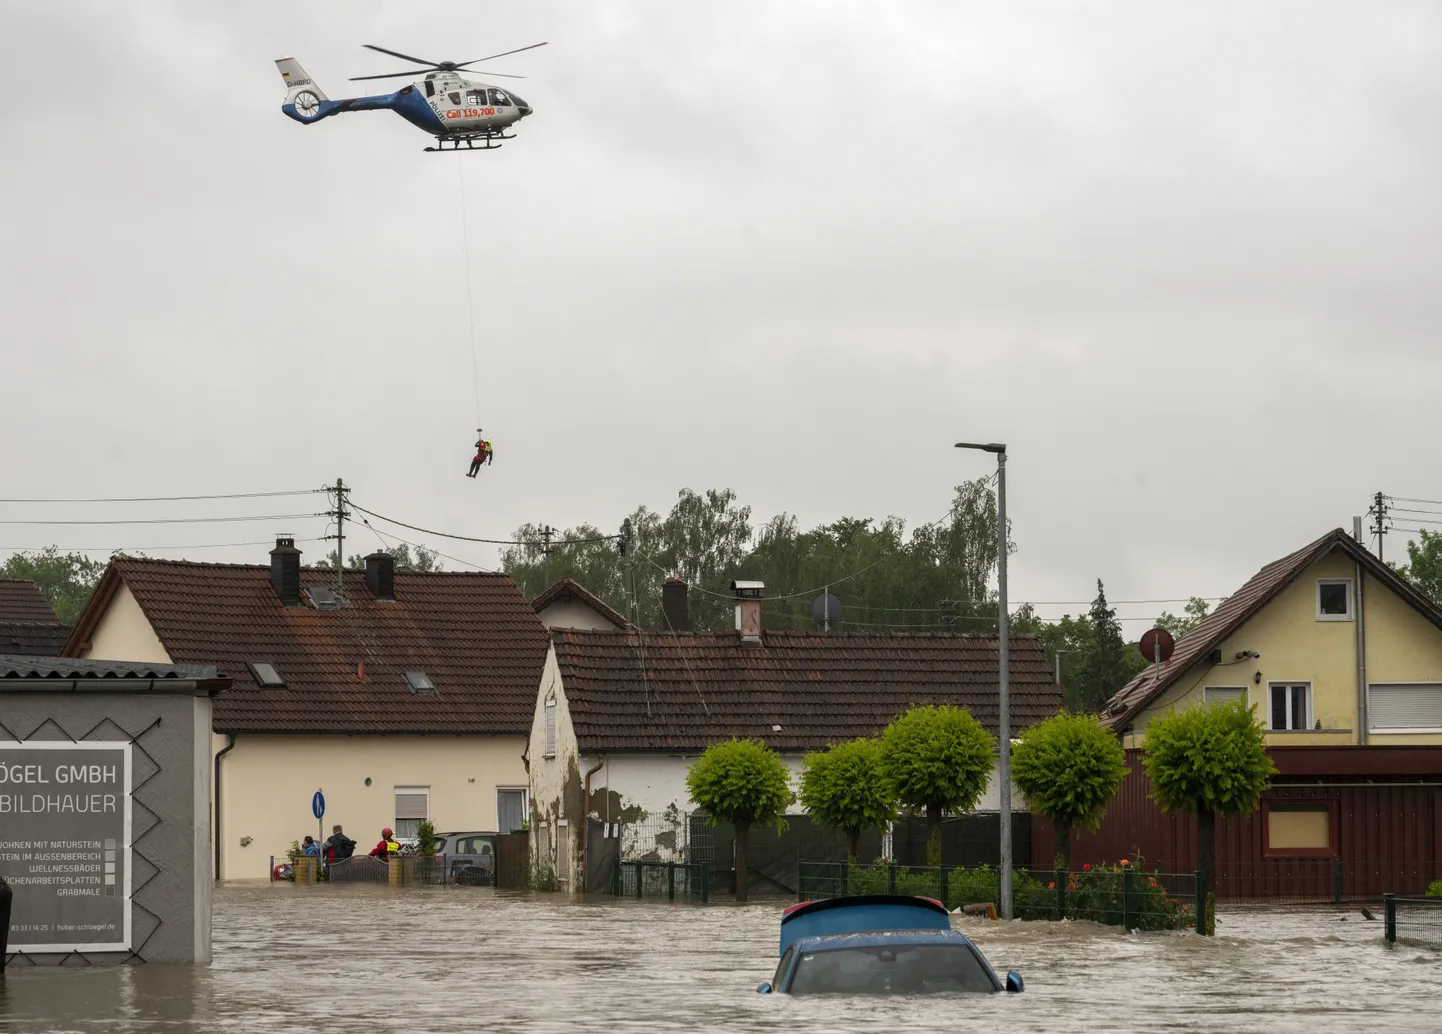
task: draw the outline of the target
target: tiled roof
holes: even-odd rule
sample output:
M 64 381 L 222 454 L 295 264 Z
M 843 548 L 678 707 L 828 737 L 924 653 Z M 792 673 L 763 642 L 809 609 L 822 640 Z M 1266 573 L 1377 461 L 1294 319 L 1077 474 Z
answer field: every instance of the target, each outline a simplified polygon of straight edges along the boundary
M 28 580 L 12 579 L 0 579 L 0 623 L 38 623 L 59 625 L 59 620 L 36 583 Z
M 546 589 L 532 601 L 532 606 L 538 614 L 554 603 L 573 600 L 583 603 L 619 629 L 624 629 L 627 625 L 626 618 L 577 582 L 569 578 L 562 578 Z
M 33 656 L 57 656 L 68 635 L 68 630 L 59 620 L 35 582 L 15 579 L 0 579 L 0 653 Z
M 1335 550 L 1344 552 L 1441 629 L 1442 611 L 1342 529 L 1336 529 L 1291 554 L 1265 566 L 1244 585 L 1177 642 L 1172 658 L 1161 666 L 1158 674 L 1149 666 L 1119 690 L 1102 715 L 1103 723 L 1120 730 L 1169 686 L 1207 656 L 1315 562 Z
M 0 679 L 30 679 L 39 678 L 65 680 L 102 678 L 110 679 L 157 680 L 216 680 L 220 677 L 214 667 L 186 665 L 163 665 L 105 660 L 77 659 L 60 659 L 52 657 L 0 654 Z
M 523 733 L 529 730 L 546 650 L 545 630 L 523 594 L 508 577 L 489 573 L 395 572 L 395 601 L 375 601 L 359 571 L 345 573 L 346 606 L 333 610 L 283 606 L 271 586 L 268 567 L 125 559 L 112 562 L 66 649 L 75 653 L 122 579 L 175 663 L 214 665 L 235 681 L 232 689 L 215 700 L 214 727 L 217 732 L 356 732 Z M 248 662 L 269 662 L 285 681 L 285 689 L 261 689 L 255 684 Z M 404 677 L 407 670 L 424 670 L 438 689 L 432 693 L 412 693 Z M 334 572 L 302 570 L 301 588 L 335 587 Z
M 760 644 L 742 642 L 739 633 L 655 633 L 551 631 L 574 729 L 582 750 L 693 750 L 734 735 L 759 738 L 779 750 L 821 749 L 833 742 L 876 733 L 912 704 L 945 703 L 965 707 L 994 734 L 997 728 L 998 642 L 995 636 L 766 632 Z M 1010 711 L 1012 734 L 1060 710 L 1061 698 L 1040 643 L 1032 637 L 1017 636 L 1010 643 Z

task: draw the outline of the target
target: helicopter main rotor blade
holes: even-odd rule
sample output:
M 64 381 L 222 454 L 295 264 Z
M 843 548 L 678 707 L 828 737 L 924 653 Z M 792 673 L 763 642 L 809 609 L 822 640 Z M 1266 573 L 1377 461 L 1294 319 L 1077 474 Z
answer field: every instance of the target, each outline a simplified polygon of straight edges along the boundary
M 478 59 L 472 59 L 468 61 L 457 64 L 456 67 L 459 68 L 469 65 L 498 58 L 548 45 L 547 41 L 528 46 Z
M 371 80 L 404 77 L 413 79 L 425 73 L 427 69 L 418 69 L 411 71 L 374 75 L 359 77 L 351 77 L 349 81 L 356 81 Z
M 388 55 L 419 64 L 434 67 L 439 67 L 439 63 L 413 57 L 375 45 L 366 44 L 365 47 Z
M 527 78 L 527 76 L 496 72 L 484 70 L 465 70 L 472 74 L 487 77 Z

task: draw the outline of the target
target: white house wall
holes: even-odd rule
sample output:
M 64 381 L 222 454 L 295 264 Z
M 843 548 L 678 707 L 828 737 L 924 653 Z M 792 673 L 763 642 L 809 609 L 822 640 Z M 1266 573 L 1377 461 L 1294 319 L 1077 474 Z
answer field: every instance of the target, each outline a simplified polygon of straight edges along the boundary
M 617 629 L 616 625 L 587 604 L 574 599 L 556 601 L 538 612 L 539 619 L 546 628 L 607 631 Z
M 581 774 L 576 738 L 554 650 L 552 645 L 548 651 L 537 696 L 527 753 L 531 793 L 531 863 L 533 869 L 547 870 L 553 874 L 563 871 L 577 872 L 580 861 L 581 839 L 584 835 Z M 546 756 L 546 701 L 554 696 L 556 703 L 554 756 Z M 559 850 L 569 851 L 568 864 L 561 865 Z
M 312 795 L 321 788 L 326 800 L 323 835 L 340 822 L 360 853 L 368 852 L 380 838 L 381 828 L 395 825 L 394 792 L 396 787 L 429 787 L 429 815 L 438 832 L 498 830 L 498 789 L 527 787 L 521 736 L 441 735 L 238 735 L 234 747 L 221 761 L 221 879 L 260 879 L 268 877 L 271 855 L 283 860 L 291 842 L 318 835 L 318 824 L 311 811 Z M 213 741 L 223 747 L 224 736 Z

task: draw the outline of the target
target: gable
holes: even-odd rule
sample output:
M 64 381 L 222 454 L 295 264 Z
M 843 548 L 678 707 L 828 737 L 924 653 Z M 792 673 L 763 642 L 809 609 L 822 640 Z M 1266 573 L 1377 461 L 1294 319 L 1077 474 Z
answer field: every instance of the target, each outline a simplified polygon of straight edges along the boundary
M 76 656 L 85 658 L 163 664 L 174 663 L 129 587 L 122 580 L 110 596 L 101 613 L 95 620 L 87 642 L 82 645 Z

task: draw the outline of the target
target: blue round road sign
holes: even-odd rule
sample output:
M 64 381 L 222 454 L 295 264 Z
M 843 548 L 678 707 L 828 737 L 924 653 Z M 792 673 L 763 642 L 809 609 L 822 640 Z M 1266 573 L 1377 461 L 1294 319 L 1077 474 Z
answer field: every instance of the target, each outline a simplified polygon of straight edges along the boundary
M 313 797 L 312 805 L 314 817 L 319 820 L 323 818 L 325 810 L 325 800 L 321 791 L 317 790 Z

